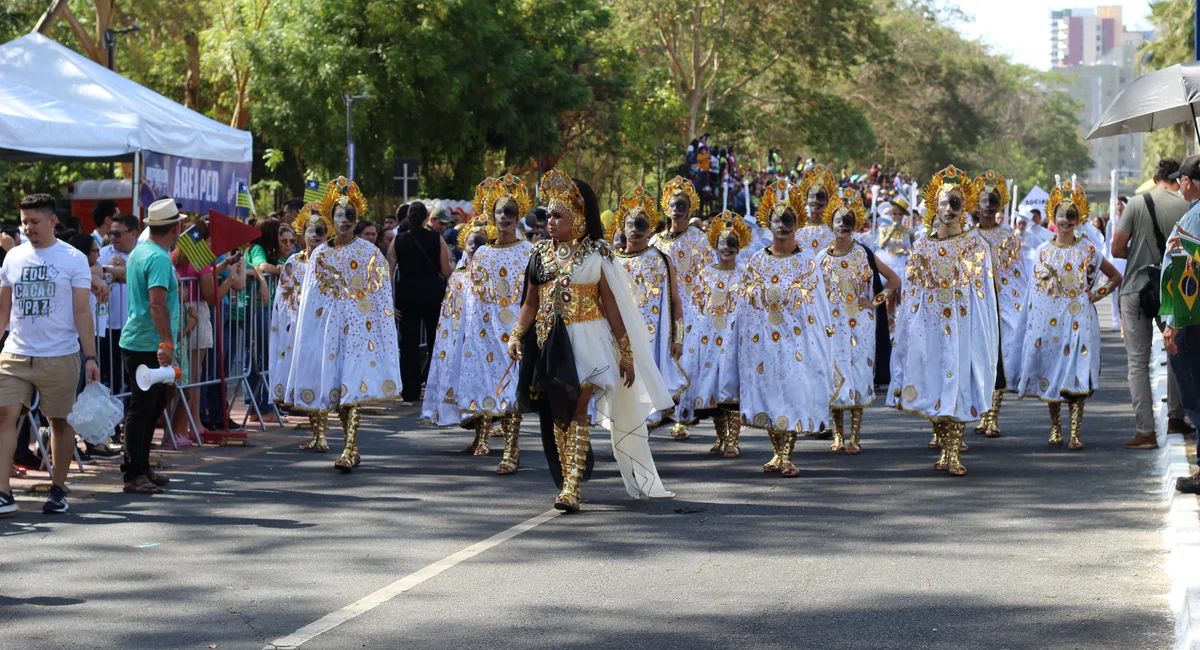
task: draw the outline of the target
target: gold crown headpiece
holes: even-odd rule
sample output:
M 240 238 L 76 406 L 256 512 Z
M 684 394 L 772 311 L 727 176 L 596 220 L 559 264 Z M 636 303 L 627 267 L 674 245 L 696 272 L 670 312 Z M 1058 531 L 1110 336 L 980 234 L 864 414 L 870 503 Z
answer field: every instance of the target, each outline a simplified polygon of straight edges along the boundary
M 680 176 L 677 176 L 666 184 L 661 199 L 661 210 L 663 215 L 671 215 L 671 210 L 669 204 L 671 198 L 680 193 L 685 194 L 689 200 L 689 209 L 688 218 L 694 215 L 699 208 L 700 200 L 693 183 L 691 181 Z
M 571 219 L 573 239 L 579 239 L 587 234 L 586 217 L 586 209 L 582 195 L 572 179 L 555 168 L 543 175 L 540 184 L 540 194 L 547 207 L 547 212 L 553 212 L 556 208 L 564 210 L 568 213 Z
M 770 221 L 772 216 L 785 210 L 791 208 L 793 212 L 797 216 L 798 226 L 802 226 L 803 222 L 797 213 L 793 201 L 798 192 L 796 186 L 786 179 L 779 179 L 768 186 L 764 192 L 759 204 L 758 210 L 756 214 L 756 221 L 762 228 L 770 228 Z
M 327 185 L 326 192 L 319 205 L 322 218 L 331 225 L 334 211 L 338 205 L 352 204 L 355 209 L 358 220 L 364 219 L 368 208 L 368 203 L 355 183 L 343 177 L 338 177 Z
M 471 235 L 481 231 L 484 235 L 487 243 L 492 243 L 498 238 L 498 232 L 495 225 L 491 224 L 487 218 L 482 216 L 478 216 L 473 219 L 464 227 L 460 231 L 457 242 L 458 249 L 465 251 Z
M 293 225 L 298 237 L 303 240 L 307 229 L 314 218 L 319 220 L 325 228 L 328 236 L 333 230 L 332 223 L 321 213 L 320 202 L 310 202 L 301 208 L 297 215 Z
M 503 177 L 486 179 L 476 187 L 476 193 L 473 202 L 473 209 L 477 215 L 485 216 L 494 224 L 495 206 L 502 199 L 507 198 L 513 200 L 517 206 L 519 218 L 528 214 L 532 207 L 532 200 L 525 184 L 520 178 L 508 172 Z
M 847 210 L 854 212 L 856 217 L 856 225 L 860 227 L 867 222 L 867 212 L 860 192 L 851 188 L 842 188 L 830 201 L 822 217 L 823 224 L 833 230 L 835 216 Z
M 985 194 L 989 194 L 994 190 L 998 192 L 1000 199 L 1000 204 L 1001 210 L 1009 205 L 1009 194 L 1006 178 L 992 170 L 988 170 L 975 178 L 975 184 L 981 197 Z
M 926 228 L 932 228 L 933 220 L 937 213 L 938 199 L 942 193 L 957 188 L 964 194 L 964 212 L 973 212 L 978 209 L 979 197 L 978 188 L 973 181 L 968 178 L 965 173 L 951 165 L 933 175 L 931 182 L 926 187 L 924 193 L 924 199 L 926 207 L 926 213 L 924 217 L 924 224 Z
M 1053 189 L 1048 200 L 1046 216 L 1047 220 L 1053 222 L 1059 204 L 1066 201 L 1075 206 L 1079 214 L 1079 220 L 1084 222 L 1090 211 L 1090 205 L 1085 192 L 1079 185 L 1068 180 L 1064 181 Z
M 662 217 L 658 210 L 654 197 L 641 186 L 637 186 L 633 190 L 622 197 L 610 223 L 606 230 L 606 240 L 611 241 L 618 228 L 623 229 L 625 219 L 632 211 L 639 210 L 646 214 L 650 224 L 650 233 L 656 232 L 662 221 Z
M 838 195 L 838 185 L 832 172 L 821 165 L 812 165 L 802 176 L 793 208 L 802 226 L 812 223 L 815 225 L 815 220 L 819 218 L 823 219 L 825 215 L 807 215 L 807 198 L 814 185 L 818 185 L 826 190 L 828 201 L 832 202 Z
M 741 216 L 733 212 L 726 210 L 716 217 L 710 225 L 708 233 L 708 240 L 711 248 L 715 250 L 718 246 L 720 240 L 732 235 L 737 237 L 739 244 L 739 250 L 744 249 L 751 243 L 752 232 Z

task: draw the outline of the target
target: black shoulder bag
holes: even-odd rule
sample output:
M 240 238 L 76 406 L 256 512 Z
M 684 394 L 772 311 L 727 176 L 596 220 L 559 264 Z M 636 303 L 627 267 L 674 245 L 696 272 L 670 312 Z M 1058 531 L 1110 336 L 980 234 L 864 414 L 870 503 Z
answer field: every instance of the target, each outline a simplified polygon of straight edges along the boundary
M 1159 261 L 1145 267 L 1142 272 L 1148 282 L 1139 290 L 1140 310 L 1145 317 L 1153 319 L 1158 317 L 1161 304 L 1161 261 Z M 1166 247 L 1166 239 L 1157 220 L 1155 205 L 1151 196 L 1147 193 L 1144 198 L 1153 228 L 1157 245 L 1157 261 L 1161 259 Z

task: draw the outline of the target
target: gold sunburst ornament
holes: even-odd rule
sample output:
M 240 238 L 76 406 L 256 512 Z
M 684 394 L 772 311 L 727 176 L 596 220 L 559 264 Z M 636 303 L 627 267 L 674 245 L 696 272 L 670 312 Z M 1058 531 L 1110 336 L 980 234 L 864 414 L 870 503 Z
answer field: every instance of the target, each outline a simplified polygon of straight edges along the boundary
M 847 212 L 854 212 L 856 227 L 860 228 L 867 222 L 867 212 L 860 193 L 852 188 L 842 188 L 830 201 L 822 217 L 822 221 L 831 231 L 835 229 L 834 219 Z
M 1076 207 L 1081 222 L 1086 219 L 1090 211 L 1090 205 L 1082 187 L 1069 181 L 1064 181 L 1053 189 L 1048 200 L 1046 217 L 1050 222 L 1054 221 L 1058 206 L 1065 200 Z
M 302 243 L 307 229 L 314 219 L 320 221 L 326 230 L 326 235 L 329 236 L 333 231 L 333 226 L 330 220 L 324 217 L 321 211 L 320 202 L 311 202 L 302 207 L 298 213 L 293 225 Z
M 964 213 L 973 212 L 978 209 L 979 197 L 978 186 L 962 171 L 951 165 L 933 175 L 931 182 L 925 187 L 924 196 L 926 211 L 923 221 L 925 227 L 931 230 L 937 213 L 938 199 L 944 193 L 958 188 L 964 195 Z
M 337 206 L 353 205 L 357 217 L 360 221 L 365 218 L 368 207 L 367 201 L 355 183 L 343 177 L 339 177 L 327 185 L 326 192 L 320 203 L 321 216 L 328 224 L 332 224 L 333 214 Z
M 487 218 L 482 216 L 478 216 L 473 219 L 463 228 L 460 231 L 457 242 L 457 249 L 465 251 L 471 236 L 476 233 L 482 233 L 488 244 L 493 243 L 498 238 L 498 232 L 495 225 L 491 224 Z
M 571 220 L 571 233 L 573 239 L 578 240 L 584 237 L 587 232 L 585 206 L 582 195 L 572 179 L 557 169 L 553 169 L 543 175 L 540 184 L 540 194 L 545 202 L 548 212 L 553 212 L 557 209 L 564 211 L 568 214 Z
M 816 186 L 824 188 L 829 202 L 833 201 L 838 195 L 838 185 L 833 173 L 822 165 L 812 165 L 804 174 L 800 182 L 799 191 L 796 196 L 793 207 L 800 222 L 800 226 L 815 224 L 817 219 L 823 219 L 825 215 L 807 215 L 807 199 L 811 190 Z
M 532 201 L 526 184 L 518 177 L 509 173 L 501 177 L 487 179 L 477 186 L 475 197 L 473 201 L 473 209 L 477 215 L 484 216 L 495 225 L 495 208 L 497 203 L 503 199 L 510 199 L 516 203 L 519 218 L 528 214 L 532 208 Z
M 618 229 L 623 229 L 625 219 L 630 213 L 640 211 L 646 215 L 650 225 L 650 233 L 656 232 L 662 221 L 662 216 L 658 211 L 655 198 L 643 186 L 638 186 L 622 197 L 610 223 L 606 229 L 606 240 L 611 242 Z
M 1008 206 L 1010 197 L 1005 177 L 998 173 L 989 169 L 975 178 L 975 184 L 978 189 L 980 197 L 989 194 L 993 191 L 997 191 L 1000 199 L 1000 208 L 1002 209 Z
M 751 242 L 752 232 L 741 216 L 733 212 L 726 210 L 716 217 L 710 227 L 707 235 L 710 246 L 713 250 L 717 249 L 720 241 L 732 235 L 737 237 L 739 245 L 739 250 L 745 249 Z
M 796 213 L 793 203 L 793 195 L 797 194 L 796 187 L 786 179 L 779 179 L 768 186 L 764 192 L 759 204 L 756 214 L 756 221 L 761 227 L 769 229 L 771 218 L 777 214 L 781 214 L 790 207 Z M 797 227 L 804 225 L 797 214 Z
M 691 181 L 680 176 L 677 176 L 666 184 L 661 199 L 661 213 L 669 218 L 672 213 L 669 204 L 671 199 L 678 194 L 683 194 L 689 198 L 689 211 L 687 217 L 690 218 L 695 214 L 699 207 L 700 200 L 693 183 Z

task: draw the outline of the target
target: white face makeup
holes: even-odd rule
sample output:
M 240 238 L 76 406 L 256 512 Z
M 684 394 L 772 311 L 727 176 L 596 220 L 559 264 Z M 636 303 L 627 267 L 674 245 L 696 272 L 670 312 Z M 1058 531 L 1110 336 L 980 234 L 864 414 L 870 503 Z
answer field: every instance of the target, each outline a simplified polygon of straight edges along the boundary
M 964 198 L 961 190 L 956 187 L 948 191 L 944 191 L 939 194 L 937 208 L 937 219 L 939 223 L 950 226 L 961 224 L 961 220 L 964 213 Z
M 776 239 L 785 239 L 795 234 L 797 223 L 797 218 L 790 208 L 785 209 L 773 211 L 770 222 L 770 229 Z
M 327 234 L 324 224 L 319 222 L 309 223 L 304 233 L 306 245 L 310 248 L 315 248 L 326 240 Z
M 820 220 L 829 202 L 829 196 L 823 186 L 813 186 L 809 191 L 806 201 L 807 209 L 811 219 L 816 220 Z
M 833 218 L 833 228 L 837 238 L 842 239 L 851 237 L 857 228 L 857 216 L 854 210 L 843 206 L 837 210 Z
M 1073 233 L 1079 222 L 1079 213 L 1075 206 L 1065 201 L 1056 206 L 1055 216 L 1055 223 L 1060 233 L 1068 234 Z
M 510 197 L 503 197 L 495 202 L 493 217 L 497 227 L 500 231 L 507 232 L 511 231 L 516 227 L 518 219 L 518 209 L 516 204 Z
M 640 244 L 648 240 L 650 236 L 650 222 L 645 212 L 640 208 L 634 208 L 624 217 L 623 230 L 628 242 L 636 244 Z
M 690 209 L 690 200 L 688 196 L 682 193 L 676 193 L 669 201 L 669 206 L 672 220 L 676 220 L 687 219 Z
M 333 220 L 334 226 L 338 233 L 345 233 L 353 230 L 356 219 L 352 212 L 346 209 L 346 207 L 338 205 L 333 212 Z
M 729 231 L 721 232 L 717 247 L 717 252 L 720 260 L 726 262 L 736 258 L 739 251 L 737 236 Z

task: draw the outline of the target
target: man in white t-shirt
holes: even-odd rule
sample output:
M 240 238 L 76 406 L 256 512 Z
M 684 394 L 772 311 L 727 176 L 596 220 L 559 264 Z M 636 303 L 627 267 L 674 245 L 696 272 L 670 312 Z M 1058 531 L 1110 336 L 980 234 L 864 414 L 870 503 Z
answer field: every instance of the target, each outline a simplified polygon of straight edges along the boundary
M 138 243 L 139 223 L 137 217 L 131 214 L 121 214 L 111 220 L 108 236 L 111 243 L 101 248 L 98 260 L 108 278 L 110 291 L 108 305 L 107 333 L 100 333 L 107 338 L 99 353 L 101 373 L 101 380 L 116 394 L 125 392 L 129 381 L 123 375 L 119 342 L 128 311 L 128 304 L 126 280 L 126 268 L 130 254 Z
M 17 437 L 17 423 L 24 410 L 30 406 L 35 389 L 39 396 L 39 411 L 49 419 L 52 433 L 53 475 L 51 493 L 42 511 L 47 514 L 68 511 L 64 488 L 75 444 L 75 433 L 65 419 L 74 405 L 80 370 L 80 349 L 82 345 L 88 384 L 99 380 L 100 373 L 96 358 L 94 329 L 89 297 L 92 280 L 87 258 L 73 247 L 57 239 L 54 232 L 57 222 L 54 198 L 45 194 L 26 195 L 20 202 L 20 216 L 28 242 L 9 250 L 0 269 L 0 331 L 7 327 L 10 333 L 0 354 L 0 515 L 17 511 L 9 483 L 11 463 Z

